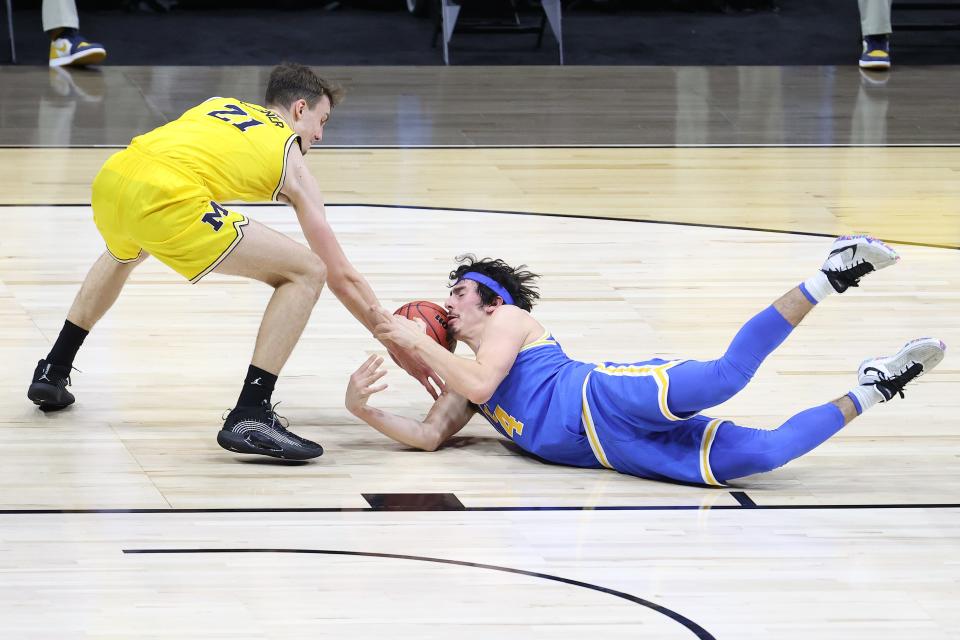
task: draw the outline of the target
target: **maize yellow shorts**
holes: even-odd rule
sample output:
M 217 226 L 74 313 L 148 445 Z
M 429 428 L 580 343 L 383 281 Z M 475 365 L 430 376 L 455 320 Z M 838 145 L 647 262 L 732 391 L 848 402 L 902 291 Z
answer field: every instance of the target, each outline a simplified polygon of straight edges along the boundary
M 187 173 L 138 151 L 129 148 L 110 157 L 94 180 L 92 192 L 92 202 L 95 223 L 111 255 L 120 262 L 134 262 L 145 250 L 194 284 L 211 271 L 233 250 L 243 237 L 243 226 L 249 222 L 244 215 L 228 210 L 215 201 L 206 187 Z

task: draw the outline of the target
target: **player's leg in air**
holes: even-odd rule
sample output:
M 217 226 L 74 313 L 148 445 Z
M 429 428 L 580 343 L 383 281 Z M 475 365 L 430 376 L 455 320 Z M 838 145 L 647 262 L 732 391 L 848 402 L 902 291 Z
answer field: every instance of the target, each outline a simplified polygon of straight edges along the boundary
M 691 415 L 725 402 L 745 387 L 752 378 L 765 358 L 777 348 L 815 305 L 832 293 L 842 293 L 851 287 L 857 287 L 862 276 L 892 265 L 899 259 L 895 251 L 883 243 L 867 236 L 843 236 L 834 241 L 830 254 L 817 273 L 790 291 L 752 318 L 739 330 L 723 356 L 713 361 L 685 361 L 668 369 L 669 385 L 667 403 L 671 412 L 678 416 Z
M 904 397 L 903 389 L 911 381 L 933 369 L 944 357 L 945 345 L 936 338 L 921 338 L 908 343 L 895 355 L 868 359 L 861 364 L 858 371 L 858 385 L 847 394 L 829 403 L 806 410 L 792 417 L 777 429 L 766 430 L 743 427 L 727 422 L 720 423 L 709 451 L 710 467 L 717 480 L 722 482 L 775 469 L 810 451 L 831 437 L 854 418 L 879 402 L 887 402 L 898 396 Z

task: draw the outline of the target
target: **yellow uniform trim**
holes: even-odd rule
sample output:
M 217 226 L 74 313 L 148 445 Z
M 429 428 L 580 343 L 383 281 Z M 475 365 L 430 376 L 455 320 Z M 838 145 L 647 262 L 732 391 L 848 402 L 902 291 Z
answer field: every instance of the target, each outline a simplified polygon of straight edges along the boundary
M 243 226 L 249 223 L 245 217 L 233 224 L 236 231 L 236 236 L 229 246 L 219 255 L 215 261 L 197 275 L 190 279 L 190 284 L 195 284 L 200 281 L 203 277 L 212 271 L 227 257 L 243 238 Z
M 599 365 L 594 369 L 607 375 L 620 376 L 653 376 L 658 388 L 658 404 L 661 414 L 670 421 L 678 421 L 686 419 L 672 413 L 668 406 L 667 401 L 669 386 L 669 377 L 666 371 L 683 361 L 673 361 L 660 365 L 628 366 L 615 367 Z
M 700 471 L 705 484 L 715 486 L 725 486 L 715 478 L 710 465 L 709 456 L 711 448 L 715 438 L 718 427 L 725 421 L 722 419 L 713 419 L 707 426 L 704 432 L 701 445 L 700 462 Z
M 600 464 L 609 469 L 614 469 L 608 461 L 595 428 L 587 399 L 587 385 L 592 372 L 587 374 L 582 387 L 582 420 L 589 443 L 596 458 Z
M 277 201 L 284 183 L 287 170 L 288 158 L 290 149 L 293 143 L 299 140 L 300 136 L 294 133 L 289 137 L 284 146 L 282 168 L 278 184 L 274 190 L 271 199 L 273 201 Z
M 137 255 L 135 257 L 127 259 L 122 259 L 113 254 L 107 246 L 107 251 L 111 258 L 117 262 L 123 264 L 134 262 L 140 258 L 142 254 L 142 250 L 138 251 Z
M 542 336 L 535 341 L 521 348 L 520 351 L 521 352 L 534 348 L 547 345 L 556 345 L 557 343 L 555 340 L 551 339 L 549 331 L 545 331 Z

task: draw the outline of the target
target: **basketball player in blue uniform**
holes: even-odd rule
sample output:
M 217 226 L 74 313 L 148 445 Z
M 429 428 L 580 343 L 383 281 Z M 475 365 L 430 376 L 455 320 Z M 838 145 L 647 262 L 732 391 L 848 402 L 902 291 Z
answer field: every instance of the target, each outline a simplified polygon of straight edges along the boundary
M 372 356 L 351 377 L 346 396 L 347 410 L 394 440 L 426 450 L 435 450 L 479 411 L 496 430 L 528 452 L 548 461 L 580 467 L 607 468 L 646 478 L 713 485 L 777 468 L 813 449 L 872 406 L 902 396 L 905 385 L 935 367 L 943 358 L 945 345 L 934 337 L 909 341 L 896 355 L 868 359 L 859 366 L 857 387 L 833 401 L 798 413 L 774 430 L 753 429 L 700 413 L 724 402 L 744 388 L 764 360 L 823 298 L 857 286 L 862 276 L 894 264 L 899 258 L 892 248 L 866 235 L 837 238 L 822 268 L 744 324 L 722 357 L 709 361 L 651 359 L 645 362 L 592 364 L 571 360 L 556 340 L 529 312 L 539 297 L 533 284 L 537 275 L 498 260 L 461 258 L 459 267 L 450 274 L 452 285 L 447 303 L 449 330 L 476 354 L 475 361 L 454 355 L 428 337 L 419 323 L 381 311 L 375 335 L 414 351 L 446 381 L 446 389 L 421 422 L 369 407 L 368 397 L 384 389 L 382 359 Z

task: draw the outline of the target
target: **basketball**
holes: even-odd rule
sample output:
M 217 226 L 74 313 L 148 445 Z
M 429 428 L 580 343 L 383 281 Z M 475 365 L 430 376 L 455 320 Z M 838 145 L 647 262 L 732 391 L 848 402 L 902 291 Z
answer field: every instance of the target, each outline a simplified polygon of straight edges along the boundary
M 426 325 L 426 334 L 438 343 L 452 352 L 456 346 L 456 341 L 447 335 L 447 312 L 440 306 L 430 301 L 414 301 L 403 305 L 395 311 L 393 315 L 400 315 L 412 320 L 419 318 L 423 320 Z

